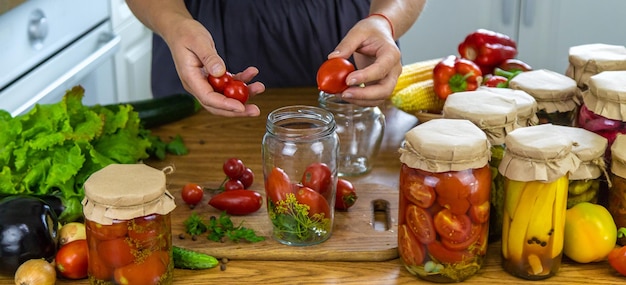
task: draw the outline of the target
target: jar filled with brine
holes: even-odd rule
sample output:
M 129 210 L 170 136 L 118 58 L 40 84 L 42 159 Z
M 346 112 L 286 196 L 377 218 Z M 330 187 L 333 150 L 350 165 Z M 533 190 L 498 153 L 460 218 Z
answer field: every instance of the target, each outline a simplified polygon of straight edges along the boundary
M 286 245 L 303 246 L 317 244 L 325 241 L 331 236 L 334 218 L 334 210 L 337 176 L 337 159 L 339 147 L 339 139 L 335 131 L 336 125 L 332 113 L 319 107 L 298 105 L 283 107 L 273 111 L 267 116 L 266 130 L 262 145 L 263 168 L 267 208 L 272 227 L 272 237 L 277 241 Z
M 609 189 L 608 208 L 616 224 L 617 228 L 626 227 L 626 135 L 619 134 L 611 147 L 612 149 L 612 160 L 610 170 L 611 185 Z M 626 245 L 626 237 L 618 238 L 617 243 L 622 246 Z
M 498 167 L 506 148 L 505 143 L 505 136 L 516 128 L 517 118 L 517 112 L 516 101 L 512 98 L 498 95 L 492 92 L 482 89 L 477 90 L 453 93 L 447 97 L 443 109 L 443 117 L 451 119 L 464 119 L 468 120 L 477 126 L 486 134 L 491 146 L 491 156 L 489 163 L 492 178 L 490 198 L 491 204 L 490 210 L 489 237 L 490 240 L 499 240 L 502 230 L 502 217 L 504 198 L 504 178 L 498 171 Z
M 401 170 L 399 182 L 398 249 L 403 264 L 408 271 L 422 279 L 435 282 L 457 282 L 465 280 L 476 274 L 481 268 L 487 251 L 489 224 L 491 173 L 488 163 L 490 155 L 490 145 L 485 133 L 468 120 L 439 118 L 425 122 L 408 131 L 400 151 Z
M 92 174 L 84 184 L 85 197 L 82 203 L 85 221 L 86 237 L 89 248 L 88 276 L 90 284 L 96 285 L 109 284 L 172 284 L 173 267 L 170 212 L 175 208 L 174 198 L 166 189 L 165 172 L 142 164 L 112 164 Z
M 578 102 L 579 90 L 574 80 L 562 74 L 553 71 L 542 69 L 523 72 L 511 79 L 509 83 L 510 88 L 524 91 L 535 98 L 538 106 L 537 114 L 540 124 L 548 123 L 567 126 L 573 126 L 578 112 L 579 103 Z
M 600 43 L 594 43 L 575 46 L 570 47 L 568 57 L 569 64 L 565 73 L 565 75 L 573 79 L 577 82 L 577 86 L 583 91 L 587 89 L 589 78 L 594 75 L 605 71 L 626 70 L 626 47 L 619 45 L 612 45 Z
M 546 279 L 557 273 L 560 267 L 563 249 L 565 218 L 568 189 L 568 173 L 578 168 L 581 161 L 572 153 L 573 141 L 551 124 L 541 124 L 539 125 L 516 129 L 508 134 L 506 140 L 507 149 L 500 164 L 499 170 L 505 177 L 505 189 L 502 237 L 502 264 L 505 271 L 517 277 L 530 280 Z

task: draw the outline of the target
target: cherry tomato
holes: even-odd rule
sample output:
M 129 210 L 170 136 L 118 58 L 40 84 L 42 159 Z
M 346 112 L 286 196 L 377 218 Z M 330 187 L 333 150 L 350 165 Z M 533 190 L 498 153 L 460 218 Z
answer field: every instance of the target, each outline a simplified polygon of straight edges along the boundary
M 232 179 L 237 179 L 242 175 L 246 168 L 244 164 L 240 159 L 236 158 L 228 158 L 223 164 L 223 171 L 226 175 L 227 176 Z
M 162 275 L 165 273 L 170 261 L 169 254 L 163 251 L 156 251 L 148 255 L 141 263 L 132 263 L 123 267 L 115 269 L 114 274 L 114 278 L 117 284 L 160 284 Z
M 183 186 L 181 193 L 181 194 L 183 201 L 187 204 L 191 206 L 194 206 L 201 202 L 203 198 L 204 192 L 203 188 L 199 185 L 195 183 L 188 183 Z
M 252 170 L 250 168 L 246 167 L 244 171 L 240 177 L 239 176 L 239 181 L 241 181 L 244 186 L 244 189 L 248 189 L 252 184 L 254 180 L 254 174 Z
M 472 221 L 472 222 L 480 224 L 487 222 L 489 220 L 490 208 L 490 201 L 486 201 L 482 203 L 484 204 L 478 205 L 474 205 L 470 207 L 469 212 L 470 217 Z
M 96 248 L 92 248 L 89 250 L 88 263 L 88 273 L 96 279 L 101 280 L 109 280 L 113 278 L 113 268 L 105 263 L 102 259 L 98 253 Z
M 287 194 L 294 192 L 294 188 L 291 183 L 287 174 L 280 168 L 274 167 L 270 173 L 269 173 L 265 182 L 265 186 L 266 194 L 269 200 L 275 203 L 285 199 Z
M 106 265 L 110 267 L 116 268 L 124 266 L 133 262 L 135 258 L 132 253 L 133 248 L 130 245 L 126 238 L 117 238 L 119 239 L 108 240 L 100 242 L 97 246 L 98 254 Z
M 412 231 L 420 242 L 424 244 L 428 244 L 434 241 L 436 237 L 436 232 L 433 224 L 433 220 L 429 213 L 426 210 L 414 205 L 408 205 L 406 209 L 406 222 L 408 226 Z
M 491 171 L 489 167 L 483 167 L 481 168 L 473 169 L 473 174 L 475 178 L 470 189 L 470 195 L 469 200 L 472 205 L 481 205 L 486 201 L 490 201 L 491 186 L 492 180 L 492 175 Z
M 471 182 L 475 181 L 472 176 L 471 170 L 463 170 L 465 171 L 449 172 L 444 172 L 436 175 L 437 178 L 439 178 L 439 182 L 435 186 L 436 194 L 443 197 L 456 199 L 463 198 L 467 198 L 470 194 L 470 187 L 467 185 Z
M 132 244 L 141 249 L 148 249 L 153 250 L 158 249 L 163 246 L 165 246 L 165 240 L 161 234 L 165 231 L 164 227 L 165 223 L 161 215 L 152 214 L 147 216 L 135 218 L 130 223 L 128 234 L 128 238 L 131 240 Z
M 245 187 L 243 183 L 240 180 L 232 178 L 225 182 L 224 186 L 224 190 L 226 191 L 237 190 L 241 190 L 245 189 Z
M 220 93 L 224 92 L 224 89 L 226 85 L 230 82 L 234 80 L 233 76 L 230 72 L 226 72 L 226 73 L 219 77 L 215 77 L 211 75 L 208 75 L 207 79 L 209 83 L 213 88 L 215 91 Z
M 314 190 L 306 186 L 302 186 L 295 192 L 296 199 L 300 204 L 304 204 L 310 206 L 308 216 L 311 217 L 318 214 L 322 214 L 324 218 L 330 218 L 330 208 L 327 201 L 321 194 Z
M 354 205 L 358 198 L 355 189 L 354 185 L 349 181 L 341 178 L 337 179 L 336 194 L 335 209 L 342 210 L 346 210 Z
M 436 200 L 439 205 L 445 208 L 449 208 L 452 213 L 461 215 L 466 213 L 470 208 L 470 202 L 466 199 L 462 198 L 456 199 L 458 198 L 449 198 L 442 196 L 437 196 Z
M 110 225 L 102 225 L 92 221 L 86 219 L 85 225 L 87 234 L 93 237 L 98 240 L 109 240 L 113 239 L 122 238 L 126 236 L 128 231 L 128 226 L 126 221 L 115 221 Z
M 55 257 L 55 266 L 60 275 L 69 279 L 82 279 L 87 277 L 88 271 L 88 253 L 89 251 L 87 242 L 84 238 L 67 243 L 60 247 Z
M 458 242 L 453 241 L 449 239 L 443 238 L 441 240 L 442 244 L 447 248 L 451 250 L 461 250 L 468 249 L 472 245 L 476 243 L 481 235 L 482 231 L 482 225 L 478 224 L 472 224 L 471 227 L 470 234 L 466 236 L 465 240 Z
M 234 80 L 226 84 L 225 88 L 223 93 L 226 97 L 238 100 L 239 101 L 243 104 L 245 104 L 249 98 L 249 91 L 247 85 L 247 84 L 242 81 L 236 80 Z
M 433 258 L 442 263 L 459 263 L 470 258 L 473 258 L 474 255 L 470 252 L 466 250 L 461 250 L 457 251 L 448 249 L 439 241 L 435 241 L 428 244 L 427 249 L 429 253 Z
M 461 242 L 466 240 L 471 233 L 472 224 L 470 218 L 466 215 L 459 215 L 455 214 L 449 209 L 445 208 L 440 211 L 435 215 L 434 220 L 434 226 L 436 231 L 442 239 L 447 239 L 454 242 Z
M 354 71 L 355 69 L 354 65 L 346 59 L 342 58 L 333 58 L 325 61 L 320 67 L 317 73 L 317 82 L 319 90 L 327 93 L 334 94 L 340 93 L 349 87 L 346 82 L 348 74 Z
M 422 264 L 425 257 L 424 247 L 417 239 L 412 232 L 405 224 L 400 225 L 398 235 L 398 249 L 404 263 L 409 266 Z
M 209 202 L 210 205 L 222 211 L 226 211 L 227 214 L 234 215 L 246 215 L 255 212 L 261 208 L 263 202 L 262 197 L 258 192 L 249 190 L 240 189 L 236 190 L 225 191 L 213 196 Z
M 330 168 L 324 163 L 319 162 L 315 162 L 307 166 L 303 174 L 301 181 L 302 185 L 310 188 L 324 195 L 331 187 L 332 179 L 332 174 Z
M 401 191 L 410 202 L 422 208 L 428 208 L 434 203 L 436 195 L 433 187 L 426 186 L 424 183 L 423 178 L 417 175 L 410 175 L 403 179 L 401 183 L 402 190 Z

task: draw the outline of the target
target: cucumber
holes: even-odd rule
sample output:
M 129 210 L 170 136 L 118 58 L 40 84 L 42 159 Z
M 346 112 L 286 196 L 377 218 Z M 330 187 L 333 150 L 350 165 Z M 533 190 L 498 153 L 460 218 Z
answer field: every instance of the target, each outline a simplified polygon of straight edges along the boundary
M 197 100 L 192 95 L 186 94 L 176 94 L 165 97 L 148 99 L 124 103 L 115 104 L 104 106 L 114 111 L 119 105 L 131 105 L 134 111 L 138 113 L 143 127 L 148 128 L 156 127 L 180 120 L 181 119 L 191 116 L 201 109 L 201 106 Z
M 173 253 L 174 267 L 181 269 L 191 269 L 195 270 L 202 269 L 207 269 L 212 268 L 218 265 L 219 261 L 214 257 L 210 255 L 187 249 L 176 246 L 173 246 Z

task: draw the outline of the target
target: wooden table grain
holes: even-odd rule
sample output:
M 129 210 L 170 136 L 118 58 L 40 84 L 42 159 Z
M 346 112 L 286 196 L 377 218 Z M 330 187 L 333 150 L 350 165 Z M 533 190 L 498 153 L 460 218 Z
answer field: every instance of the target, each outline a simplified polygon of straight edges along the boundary
M 169 188 L 178 188 L 187 182 L 209 183 L 223 180 L 222 163 L 226 159 L 235 155 L 256 173 L 255 183 L 262 183 L 261 144 L 265 129 L 266 116 L 271 111 L 282 106 L 302 104 L 307 105 L 317 105 L 317 91 L 312 88 L 291 88 L 287 89 L 271 89 L 250 100 L 261 108 L 261 116 L 253 118 L 228 118 L 213 116 L 204 110 L 189 118 L 153 129 L 153 133 L 165 139 L 180 134 L 191 151 L 187 156 L 169 156 L 163 161 L 146 161 L 157 169 L 172 165 L 176 170 L 168 178 Z M 219 267 L 200 271 L 176 269 L 174 275 L 174 284 L 382 284 L 387 285 L 429 283 L 418 279 L 407 271 L 398 259 L 380 262 L 266 261 L 246 260 L 230 260 L 223 271 Z M 606 261 L 589 264 L 577 264 L 565 259 L 557 275 L 541 281 L 527 281 L 514 277 L 503 271 L 500 262 L 500 242 L 490 244 L 483 268 L 474 276 L 463 282 L 467 284 L 577 284 L 581 283 L 598 284 L 622 284 L 626 279 L 610 269 Z M 382 107 L 386 117 L 386 127 L 381 149 L 376 159 L 373 170 L 367 175 L 349 178 L 352 182 L 385 184 L 397 190 L 400 164 L 398 150 L 406 132 L 418 123 L 415 117 L 398 110 L 388 103 Z M 67 280 L 59 279 L 57 284 L 88 284 L 88 280 Z M 13 276 L 0 276 L 0 284 L 13 284 Z

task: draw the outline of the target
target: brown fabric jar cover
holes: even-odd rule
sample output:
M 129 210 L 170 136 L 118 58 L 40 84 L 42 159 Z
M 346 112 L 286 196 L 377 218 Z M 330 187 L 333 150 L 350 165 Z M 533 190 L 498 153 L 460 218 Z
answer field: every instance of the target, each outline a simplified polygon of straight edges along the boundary
M 128 220 L 152 214 L 166 215 L 175 209 L 174 197 L 166 189 L 166 173 L 144 164 L 111 164 L 92 174 L 84 184 L 85 192 L 85 197 L 82 202 L 85 218 L 103 225 L 111 225 L 114 220 Z
M 518 90 L 522 90 L 534 97 L 538 105 L 538 110 L 543 110 L 547 113 L 564 112 L 574 111 L 579 106 L 579 90 L 574 80 L 562 74 L 552 71 L 544 69 L 522 72 L 509 81 L 509 88 Z
M 589 82 L 589 88 L 582 93 L 583 102 L 588 109 L 594 113 L 609 119 L 620 121 L 626 121 L 626 71 L 605 71 L 590 77 Z
M 569 64 L 565 74 L 576 81 L 579 88 L 586 90 L 588 86 L 588 81 L 590 77 L 603 71 L 626 70 L 626 47 L 624 46 L 599 43 L 588 44 L 569 47 Z
M 611 163 L 611 172 L 618 176 L 626 179 L 626 134 L 618 134 L 616 138 L 611 147 L 611 152 L 612 156 Z
M 537 116 L 538 106 L 535 98 L 526 92 L 522 90 L 517 90 L 509 88 L 501 88 L 481 86 L 477 90 L 485 90 L 506 98 L 511 98 L 515 100 L 516 105 L 517 109 L 517 113 L 516 128 L 520 127 L 524 127 L 531 126 L 539 124 L 539 120 Z
M 436 173 L 452 171 L 458 171 L 483 167 L 487 164 L 491 156 L 490 149 L 490 144 L 484 132 L 468 120 L 458 119 L 437 118 L 420 124 L 408 131 L 405 135 L 405 139 L 402 146 L 399 150 L 400 154 L 400 161 L 410 167 Z
M 499 172 L 509 179 L 525 182 L 532 181 L 552 182 L 565 175 L 578 169 L 581 161 L 572 151 L 574 143 L 571 139 L 552 124 L 541 124 L 539 125 L 516 129 L 507 135 L 505 142 L 507 149 L 499 166 Z
M 605 174 L 608 181 L 608 178 L 607 166 L 604 159 L 604 155 L 609 143 L 607 139 L 597 134 L 582 128 L 554 125 L 558 130 L 568 137 L 572 139 L 574 143 L 572 151 L 581 161 L 581 163 L 577 169 L 569 174 L 569 180 L 580 180 L 595 179 Z

